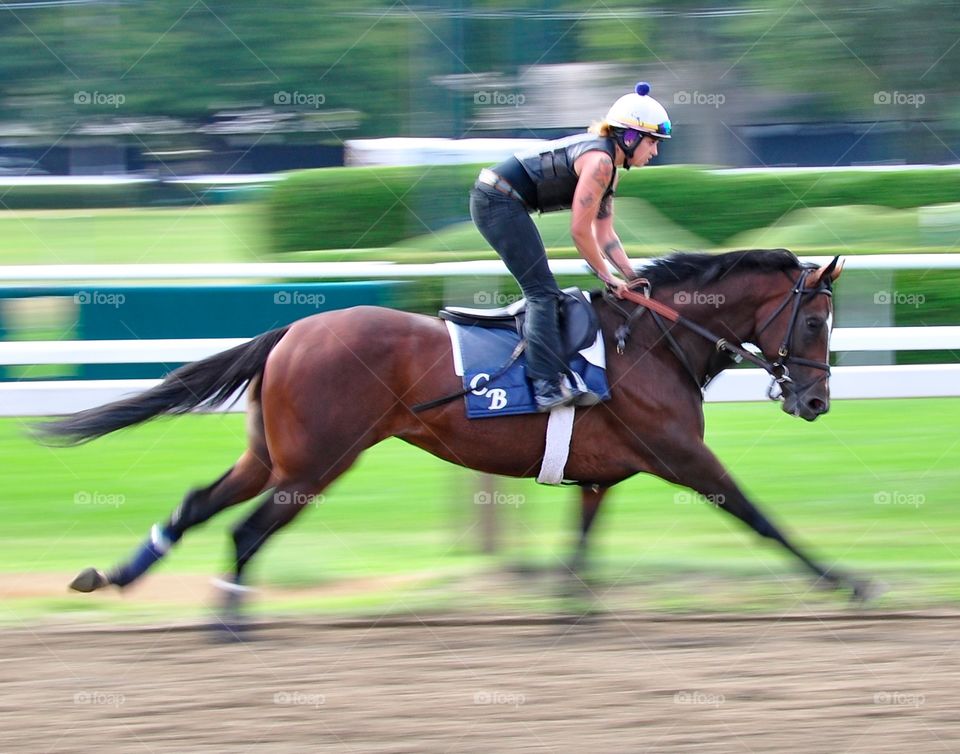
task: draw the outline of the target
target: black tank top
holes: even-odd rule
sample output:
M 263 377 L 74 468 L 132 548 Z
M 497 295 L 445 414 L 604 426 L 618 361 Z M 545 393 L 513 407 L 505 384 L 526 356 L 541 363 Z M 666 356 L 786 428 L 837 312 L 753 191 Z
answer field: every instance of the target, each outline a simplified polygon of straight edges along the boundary
M 615 160 L 615 144 L 612 138 L 583 133 L 552 141 L 534 150 L 518 153 L 491 169 L 510 183 L 524 199 L 529 208 L 545 212 L 571 208 L 578 180 L 574 167 L 575 161 L 586 152 L 595 150 L 604 152 Z M 604 197 L 612 194 L 616 170 L 605 192 Z

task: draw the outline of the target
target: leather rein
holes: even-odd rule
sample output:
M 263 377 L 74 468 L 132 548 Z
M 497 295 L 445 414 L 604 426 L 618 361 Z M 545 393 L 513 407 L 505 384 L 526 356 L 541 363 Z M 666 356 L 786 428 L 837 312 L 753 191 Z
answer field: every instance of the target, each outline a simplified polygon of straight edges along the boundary
M 833 295 L 829 285 L 822 282 L 815 288 L 806 288 L 805 283 L 813 269 L 805 268 L 783 300 L 756 332 L 756 337 L 763 333 L 784 310 L 790 307 L 790 318 L 784 339 L 778 350 L 776 361 L 770 361 L 747 350 L 743 345 L 718 336 L 706 328 L 685 317 L 676 310 L 651 298 L 649 281 L 641 277 L 632 281 L 629 288 L 623 292 L 622 298 L 638 305 L 631 313 L 618 304 L 618 299 L 608 288 L 604 289 L 604 299 L 627 320 L 615 330 L 617 353 L 622 354 L 633 325 L 648 310 L 662 333 L 668 345 L 702 392 L 711 379 L 709 375 L 701 382 L 687 355 L 663 321 L 665 319 L 682 326 L 712 343 L 717 352 L 726 352 L 738 363 L 745 360 L 765 370 L 773 379 L 767 391 L 768 398 L 775 400 L 782 395 L 783 384 L 794 382 L 790 376 L 788 364 L 810 367 L 820 370 L 824 373 L 796 390 L 800 393 L 830 375 L 830 364 L 791 355 L 793 336 L 804 297 L 822 294 Z M 774 393 L 775 386 L 780 387 L 780 396 Z

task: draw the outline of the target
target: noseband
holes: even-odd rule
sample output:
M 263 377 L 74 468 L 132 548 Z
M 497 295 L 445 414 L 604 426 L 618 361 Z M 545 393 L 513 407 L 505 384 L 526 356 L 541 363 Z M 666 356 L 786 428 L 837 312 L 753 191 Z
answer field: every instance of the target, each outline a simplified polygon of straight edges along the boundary
M 788 363 L 818 369 L 824 373 L 797 389 L 797 393 L 802 393 L 830 375 L 831 369 L 830 364 L 791 355 L 792 342 L 801 307 L 805 297 L 823 294 L 832 297 L 832 291 L 828 285 L 822 282 L 815 288 L 806 289 L 805 282 L 812 269 L 804 269 L 790 292 L 776 309 L 756 332 L 756 337 L 760 336 L 785 309 L 792 302 L 790 318 L 783 341 L 778 350 L 778 359 L 770 365 L 774 371 L 767 370 L 773 377 L 773 381 L 768 389 L 768 397 L 774 400 L 777 396 L 773 395 L 774 385 L 782 386 L 785 382 L 793 382 L 789 375 Z
M 802 393 L 830 375 L 830 364 L 791 355 L 791 349 L 794 333 L 804 299 L 820 294 L 833 296 L 829 284 L 822 281 L 816 288 L 806 289 L 805 284 L 812 269 L 804 267 L 799 277 L 783 300 L 757 331 L 756 338 L 766 330 L 787 307 L 791 306 L 790 318 L 784 339 L 778 350 L 776 361 L 770 361 L 745 349 L 741 343 L 732 343 L 683 316 L 676 310 L 651 298 L 649 282 L 641 278 L 633 283 L 644 292 L 638 292 L 632 288 L 623 292 L 623 298 L 638 305 L 631 313 L 619 306 L 617 299 L 608 289 L 604 289 L 604 296 L 608 303 L 624 317 L 626 322 L 616 329 L 617 351 L 622 354 L 631 329 L 638 316 L 648 310 L 663 333 L 670 347 L 701 390 L 707 386 L 710 376 L 702 384 L 694 371 L 686 354 L 670 333 L 662 317 L 680 325 L 713 343 L 716 350 L 729 353 L 737 363 L 746 360 L 765 370 L 773 379 L 767 391 L 768 398 L 775 400 L 782 395 L 783 384 L 794 382 L 789 374 L 789 364 L 819 369 L 824 373 L 796 390 Z M 780 394 L 774 394 L 775 385 L 780 387 Z

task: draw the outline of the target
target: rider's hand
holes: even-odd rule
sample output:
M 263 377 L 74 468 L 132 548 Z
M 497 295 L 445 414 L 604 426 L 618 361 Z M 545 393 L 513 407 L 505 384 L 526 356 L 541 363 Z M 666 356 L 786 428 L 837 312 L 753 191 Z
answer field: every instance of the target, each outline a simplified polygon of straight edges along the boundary
M 610 276 L 609 278 L 605 278 L 604 282 L 609 290 L 618 298 L 623 298 L 623 293 L 629 290 L 629 286 L 626 281 L 616 277 Z

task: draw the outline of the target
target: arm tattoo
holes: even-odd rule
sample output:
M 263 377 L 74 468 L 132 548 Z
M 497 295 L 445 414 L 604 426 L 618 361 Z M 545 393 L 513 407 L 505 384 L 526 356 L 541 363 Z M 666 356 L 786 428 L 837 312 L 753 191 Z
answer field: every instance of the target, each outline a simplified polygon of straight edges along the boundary
M 613 165 L 609 157 L 607 157 L 598 162 L 592 174 L 593 179 L 602 189 L 606 190 L 610 185 L 612 177 Z
M 605 255 L 609 257 L 612 252 L 617 249 L 622 249 L 622 243 L 618 240 L 612 240 L 605 245 L 602 250 Z
M 613 215 L 613 194 L 605 194 L 600 203 L 598 212 L 597 219 L 606 219 Z

